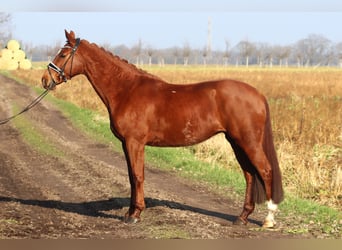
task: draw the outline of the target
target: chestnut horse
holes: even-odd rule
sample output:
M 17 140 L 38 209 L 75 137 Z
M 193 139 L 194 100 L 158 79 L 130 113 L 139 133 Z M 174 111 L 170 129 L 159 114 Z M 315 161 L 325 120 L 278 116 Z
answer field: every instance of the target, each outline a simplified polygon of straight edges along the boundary
M 140 221 L 140 215 L 145 207 L 144 194 L 144 145 L 164 147 L 172 147 L 192 145 L 203 141 L 218 133 L 224 133 L 226 138 L 230 143 L 246 178 L 246 188 L 245 199 L 242 212 L 234 224 L 247 224 L 247 218 L 253 211 L 256 203 L 267 202 L 268 214 L 262 226 L 271 227 L 275 226 L 274 214 L 283 198 L 281 175 L 273 142 L 269 109 L 266 99 L 254 88 L 245 83 L 233 80 L 217 80 L 200 83 L 176 85 L 168 83 L 157 77 L 139 69 L 126 61 L 85 40 L 76 39 L 73 31 L 69 32 L 65 31 L 67 42 L 49 65 L 42 78 L 42 84 L 46 89 L 64 82 L 76 75 L 84 74 L 88 79 L 108 110 L 110 122 L 110 127 L 114 135 L 121 141 L 126 158 L 131 188 L 131 197 L 129 210 L 125 215 L 125 222 L 134 223 Z

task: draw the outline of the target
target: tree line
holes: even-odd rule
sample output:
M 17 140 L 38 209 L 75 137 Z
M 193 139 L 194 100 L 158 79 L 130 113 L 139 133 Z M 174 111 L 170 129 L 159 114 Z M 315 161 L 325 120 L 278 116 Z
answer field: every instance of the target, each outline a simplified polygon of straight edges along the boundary
M 286 45 L 276 45 L 267 43 L 250 41 L 246 39 L 242 40 L 235 45 L 231 45 L 229 40 L 225 40 L 225 49 L 209 51 L 207 45 L 200 49 L 191 47 L 189 43 L 185 43 L 181 46 L 176 46 L 168 48 L 162 49 L 155 48 L 151 46 L 139 39 L 136 44 L 130 47 L 125 45 L 99 44 L 103 47 L 114 54 L 126 59 L 130 62 L 139 65 L 148 65 L 157 64 L 162 66 L 166 64 L 175 64 L 179 65 L 198 64 L 206 65 L 209 64 L 229 66 L 233 65 L 238 66 L 242 65 L 246 67 L 253 65 L 264 67 L 271 67 L 275 66 L 286 67 L 290 66 L 303 67 L 333 66 L 342 67 L 342 42 L 334 43 L 323 35 L 315 34 L 311 34 L 306 37 L 292 44 Z M 60 42 L 48 45 L 35 45 L 20 41 L 29 59 L 33 61 L 48 61 L 52 59 L 63 44 Z M 11 38 L 10 25 L 8 25 L 11 15 L 4 13 L 0 13 L 0 42 L 3 48 L 4 41 Z
M 226 39 L 224 50 L 218 50 L 208 51 L 205 45 L 203 49 L 193 48 L 187 43 L 182 46 L 177 46 L 161 49 L 156 48 L 144 43 L 140 38 L 134 46 L 103 44 L 99 45 L 114 54 L 126 59 L 130 62 L 139 65 L 158 65 L 162 66 L 166 64 L 184 65 L 185 66 L 190 64 L 203 65 L 211 64 L 229 66 L 243 66 L 247 67 L 252 65 L 263 67 L 271 67 L 275 66 L 286 67 L 290 66 L 301 67 L 333 66 L 342 67 L 342 42 L 338 43 L 334 43 L 322 35 L 315 34 L 311 34 L 306 37 L 297 41 L 293 44 L 285 45 L 275 45 L 267 43 L 254 42 L 247 40 L 242 40 L 232 47 Z M 33 61 L 43 61 L 50 60 L 56 53 L 62 44 L 58 43 L 50 45 L 33 47 L 23 42 L 26 51 L 31 57 Z

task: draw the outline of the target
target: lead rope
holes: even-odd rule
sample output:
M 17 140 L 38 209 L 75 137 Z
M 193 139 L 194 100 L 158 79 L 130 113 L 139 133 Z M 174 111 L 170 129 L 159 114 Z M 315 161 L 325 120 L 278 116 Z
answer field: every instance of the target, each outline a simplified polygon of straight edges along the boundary
M 0 120 L 0 125 L 6 124 L 6 123 L 27 111 L 31 109 L 39 103 L 49 92 L 55 85 L 55 83 L 53 80 L 50 84 L 49 88 L 47 89 L 35 99 L 21 111 L 18 113 L 12 116 L 2 120 Z

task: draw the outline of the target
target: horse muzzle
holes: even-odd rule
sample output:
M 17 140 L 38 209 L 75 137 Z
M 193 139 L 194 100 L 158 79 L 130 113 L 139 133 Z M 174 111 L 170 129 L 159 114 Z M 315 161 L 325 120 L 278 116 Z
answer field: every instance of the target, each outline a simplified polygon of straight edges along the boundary
M 56 83 L 51 79 L 50 78 L 50 77 L 46 75 L 48 74 L 44 74 L 41 80 L 43 88 L 47 89 L 54 90 L 56 86 Z

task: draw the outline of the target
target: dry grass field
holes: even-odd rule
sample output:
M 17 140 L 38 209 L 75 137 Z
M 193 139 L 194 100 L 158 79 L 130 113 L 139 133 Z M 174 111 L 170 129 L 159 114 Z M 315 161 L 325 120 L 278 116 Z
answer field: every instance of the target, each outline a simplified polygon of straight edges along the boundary
M 180 66 L 151 67 L 145 66 L 145 70 L 162 78 L 172 83 L 190 83 L 215 79 L 229 78 L 244 81 L 255 87 L 267 97 L 270 105 L 275 142 L 284 179 L 284 184 L 286 191 L 300 197 L 317 201 L 322 204 L 338 208 L 342 208 L 342 70 L 334 68 L 304 68 L 300 69 L 294 68 L 245 68 L 209 66 L 190 66 L 186 67 Z M 106 118 L 106 109 L 84 76 L 78 76 L 52 93 L 57 97 L 70 101 L 80 106 L 97 111 Z M 237 167 L 234 156 L 227 143 L 222 136 L 218 135 L 204 143 L 190 148 L 197 157 L 205 161 L 211 162 L 229 167 Z M 13 75 L 34 85 L 39 85 L 43 69 L 36 68 L 28 71 L 13 71 Z

